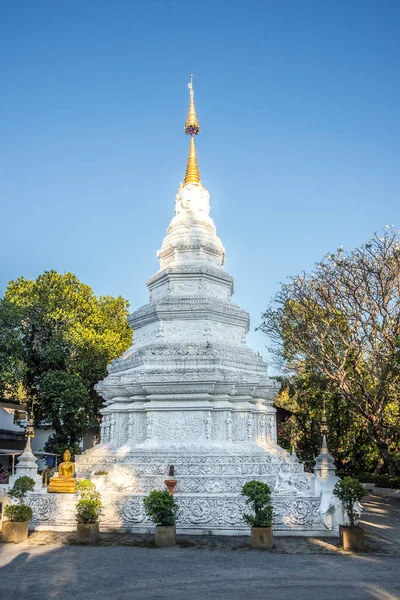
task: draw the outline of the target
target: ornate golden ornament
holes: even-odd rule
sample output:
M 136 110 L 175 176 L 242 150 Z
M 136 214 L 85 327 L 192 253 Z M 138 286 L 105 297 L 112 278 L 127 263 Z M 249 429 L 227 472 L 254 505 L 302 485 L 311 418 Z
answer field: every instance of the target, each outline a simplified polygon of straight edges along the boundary
M 193 75 L 191 75 L 188 85 L 190 92 L 190 97 L 189 110 L 184 129 L 185 133 L 191 136 L 189 154 L 185 176 L 184 185 L 191 183 L 198 184 L 200 183 L 200 176 L 194 139 L 194 135 L 197 135 L 200 131 L 200 124 L 198 120 L 195 108 L 194 100 L 193 79 Z

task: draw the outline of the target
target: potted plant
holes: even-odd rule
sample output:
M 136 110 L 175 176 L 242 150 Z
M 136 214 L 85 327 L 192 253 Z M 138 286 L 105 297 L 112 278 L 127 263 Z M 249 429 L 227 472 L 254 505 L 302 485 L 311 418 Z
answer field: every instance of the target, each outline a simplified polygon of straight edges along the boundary
M 143 501 L 146 514 L 155 524 L 155 546 L 160 547 L 171 546 L 176 545 L 176 515 L 178 507 L 174 497 L 166 490 L 152 490 L 149 494 Z
M 3 541 L 20 543 L 28 538 L 28 524 L 32 517 L 32 509 L 24 503 L 24 498 L 27 492 L 33 491 L 36 482 L 31 478 L 27 476 L 20 476 L 15 482 L 13 488 L 7 493 L 11 498 L 18 500 L 19 504 L 11 504 L 4 507 L 4 515 L 6 519 L 3 523 L 2 532 L 2 537 Z
M 347 476 L 335 484 L 333 491 L 334 494 L 343 504 L 344 509 L 348 516 L 349 521 L 349 525 L 340 525 L 340 542 L 344 550 L 357 551 L 363 551 L 365 547 L 364 532 L 362 528 L 356 525 L 356 521 L 357 515 L 355 510 L 355 506 L 367 493 L 363 485 L 356 479 Z
M 271 503 L 271 492 L 270 488 L 267 484 L 260 481 L 253 480 L 245 484 L 242 488 L 241 495 L 246 497 L 246 504 L 251 505 L 255 515 L 243 514 L 243 520 L 251 526 L 251 544 L 252 548 L 256 548 L 271 549 L 273 541 L 272 525 L 273 521 L 273 511 Z
M 102 506 L 100 493 L 96 489 L 94 483 L 86 479 L 78 482 L 77 487 L 80 497 L 76 508 L 77 530 L 77 541 L 84 543 L 96 543 L 99 535 L 99 520 Z

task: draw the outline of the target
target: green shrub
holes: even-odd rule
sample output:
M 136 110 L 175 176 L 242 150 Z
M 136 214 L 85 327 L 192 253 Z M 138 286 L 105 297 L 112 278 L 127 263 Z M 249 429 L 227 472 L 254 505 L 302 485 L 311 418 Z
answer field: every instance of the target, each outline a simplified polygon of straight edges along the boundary
M 388 487 L 389 479 L 390 481 L 390 476 L 387 474 L 383 474 L 379 475 L 373 475 L 371 479 L 374 484 L 378 487 Z
M 243 517 L 244 521 L 253 527 L 271 527 L 273 522 L 273 510 L 271 504 L 271 491 L 268 484 L 254 480 L 246 483 L 242 488 L 241 495 L 246 497 L 246 504 L 251 505 L 255 515 L 244 514 Z
M 13 498 L 18 499 L 20 504 L 22 504 L 26 493 L 33 490 L 35 486 L 35 481 L 28 476 L 21 476 L 16 480 L 12 489 L 8 493 L 9 496 Z
M 178 508 L 174 496 L 170 495 L 167 490 L 159 491 L 161 490 L 152 490 L 149 494 L 143 501 L 146 514 L 156 525 L 165 526 L 173 526 L 176 522 L 176 515 Z
M 5 506 L 4 510 L 4 514 L 7 520 L 13 522 L 21 522 L 30 521 L 33 515 L 32 510 L 30 507 L 24 504 L 17 504 L 15 505 L 9 505 Z
M 95 484 L 91 481 L 87 479 L 77 481 L 77 489 L 80 494 L 82 498 L 96 499 L 100 499 L 100 494 L 97 490 Z
M 95 484 L 86 478 L 77 482 L 77 487 L 80 497 L 76 507 L 76 518 L 78 523 L 83 523 L 90 524 L 97 523 L 99 520 L 102 506 L 100 493 L 96 489 Z
M 355 527 L 355 514 L 354 507 L 355 503 L 360 501 L 367 493 L 367 492 L 361 483 L 356 479 L 349 477 L 345 477 L 334 485 L 333 494 L 342 501 L 343 505 L 349 516 L 351 526 Z
M 400 477 L 398 476 L 399 477 L 394 477 L 389 480 L 389 487 L 396 489 L 400 489 Z
M 373 481 L 374 475 L 368 472 L 358 472 L 351 474 L 352 477 L 359 480 L 360 482 L 365 483 L 372 483 Z M 339 476 L 345 476 L 349 474 L 345 474 L 341 475 L 337 472 L 338 477 Z
M 79 499 L 76 508 L 76 519 L 78 523 L 85 524 L 93 524 L 99 521 L 102 505 L 100 499 L 93 499 L 86 497 Z
M 108 471 L 103 470 L 99 470 L 94 473 L 95 476 L 100 476 L 107 475 L 108 473 Z
M 371 473 L 363 472 L 358 472 L 353 475 L 353 477 L 364 483 L 372 483 L 379 487 L 387 488 L 400 489 L 400 477 L 392 477 L 387 474 L 382 474 L 376 475 Z
M 351 477 L 357 479 L 363 483 L 372 483 L 379 487 L 387 488 L 400 489 L 400 476 L 393 477 L 388 474 L 375 474 L 368 472 L 362 472 L 355 472 L 351 474 Z M 336 475 L 342 478 L 349 474 L 343 472 L 337 471 Z
M 391 477 L 388 475 L 377 475 L 379 476 L 374 476 L 373 481 L 377 487 L 399 489 L 400 487 L 400 477 Z

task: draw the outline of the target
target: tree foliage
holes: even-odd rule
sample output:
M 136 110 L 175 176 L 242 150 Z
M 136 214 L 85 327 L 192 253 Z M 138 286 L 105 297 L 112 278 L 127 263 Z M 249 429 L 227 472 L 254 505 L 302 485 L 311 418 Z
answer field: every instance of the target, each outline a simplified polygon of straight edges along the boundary
M 377 448 L 389 473 L 396 474 L 396 455 L 399 451 L 400 427 L 400 243 L 398 234 L 388 227 L 380 238 L 377 234 L 365 245 L 347 254 L 340 249 L 334 254 L 328 255 L 313 272 L 295 277 L 281 287 L 273 303 L 264 314 L 260 329 L 273 340 L 275 350 L 286 362 L 287 366 L 296 373 L 305 365 L 316 376 L 329 383 L 330 390 L 341 398 L 350 413 L 360 420 L 370 442 Z
M 315 459 L 321 448 L 321 423 L 323 415 L 323 404 L 326 408 L 326 414 L 329 427 L 328 439 L 329 449 L 339 470 L 349 473 L 373 471 L 380 462 L 380 456 L 376 446 L 372 445 L 365 429 L 362 418 L 352 412 L 350 406 L 326 378 L 315 372 L 306 364 L 298 364 L 296 373 L 281 379 L 281 390 L 275 401 L 276 405 L 285 409 L 291 413 L 291 417 L 280 426 L 279 437 L 279 443 L 289 451 L 294 444 L 298 456 L 305 465 L 307 470 L 312 470 Z
M 106 366 L 130 346 L 132 333 L 127 321 L 128 303 L 121 297 L 101 296 L 97 298 L 90 287 L 80 282 L 76 276 L 70 273 L 59 274 L 55 271 L 47 271 L 33 281 L 22 278 L 10 282 L 0 305 L 0 393 L 12 399 L 23 399 L 34 410 L 36 421 L 44 423 L 55 430 L 45 446 L 47 451 L 61 452 L 67 447 L 76 452 L 83 435 L 98 418 L 102 401 L 94 389 L 94 385 L 106 375 Z
M 35 485 L 35 481 L 30 477 L 25 475 L 16 479 L 12 489 L 8 493 L 9 496 L 18 500 L 20 505 L 23 505 L 24 498 L 27 492 L 34 490 Z
M 33 513 L 31 508 L 24 503 L 25 496 L 29 491 L 33 491 L 35 486 L 35 481 L 30 477 L 25 475 L 17 478 L 12 488 L 8 493 L 10 497 L 18 500 L 19 504 L 13 504 L 4 507 L 4 515 L 9 521 L 16 522 L 23 522 L 31 520 Z

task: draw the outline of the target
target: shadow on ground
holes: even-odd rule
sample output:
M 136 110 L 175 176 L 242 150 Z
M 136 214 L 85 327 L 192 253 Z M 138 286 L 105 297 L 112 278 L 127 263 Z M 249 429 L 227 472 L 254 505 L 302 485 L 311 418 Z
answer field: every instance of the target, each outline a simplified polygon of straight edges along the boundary
M 232 537 L 178 536 L 178 547 L 155 549 L 152 535 L 102 533 L 98 546 L 77 545 L 74 533 L 45 531 L 32 533 L 25 544 L 0 544 L 0 598 L 10 600 L 68 600 L 81 597 L 87 600 L 241 600 L 245 598 L 260 600 L 270 597 L 276 600 L 339 600 L 400 600 L 400 555 L 399 550 L 400 528 L 400 501 L 368 497 L 364 503 L 362 525 L 367 532 L 368 552 L 356 555 L 342 552 L 337 546 L 338 538 L 275 537 L 273 551 L 251 550 L 249 536 Z

